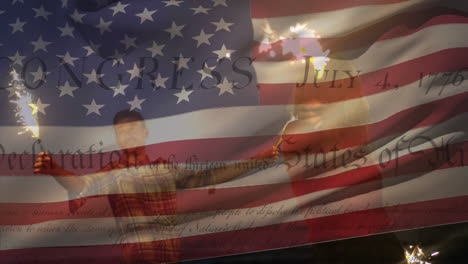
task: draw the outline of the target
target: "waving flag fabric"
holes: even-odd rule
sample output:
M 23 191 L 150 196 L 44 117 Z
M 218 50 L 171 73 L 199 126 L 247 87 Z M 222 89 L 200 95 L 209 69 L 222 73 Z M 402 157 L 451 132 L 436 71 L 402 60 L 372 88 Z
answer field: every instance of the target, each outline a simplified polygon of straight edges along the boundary
M 178 261 L 262 251 L 380 233 L 467 221 L 466 152 L 467 46 L 468 6 L 461 1 L 422 0 L 336 1 L 273 0 L 147 1 L 142 0 L 112 1 L 92 0 L 32 1 L 12 0 L 0 6 L 0 20 L 2 24 L 0 74 L 1 113 L 0 126 L 0 263 L 118 263 L 122 260 L 121 239 L 115 223 L 134 217 L 149 225 L 153 220 L 174 216 L 177 220 L 170 231 L 155 228 L 150 238 L 128 240 L 124 243 L 146 245 L 152 241 L 178 241 Z M 100 175 L 98 171 L 122 155 L 113 130 L 113 115 L 126 108 L 142 113 L 149 131 L 146 147 L 151 160 L 161 157 L 182 168 L 205 170 L 247 160 L 258 152 L 278 143 L 282 155 L 275 165 L 256 168 L 224 184 L 176 190 L 177 207 L 168 212 L 147 208 L 146 215 L 117 215 L 108 198 L 125 196 L 130 188 L 111 188 L 117 182 L 112 173 Z M 71 194 L 49 175 L 33 174 L 33 165 L 41 148 L 49 151 L 64 168 L 84 177 L 102 179 L 101 183 L 79 194 Z M 13 68 L 18 73 L 37 110 L 42 145 L 28 134 L 17 134 L 23 129 L 14 112 L 18 89 L 9 85 Z M 138 179 L 139 172 L 128 173 L 128 168 L 117 168 L 124 171 Z M 79 206 L 70 208 L 71 201 L 83 201 Z M 137 200 L 141 193 L 131 189 Z

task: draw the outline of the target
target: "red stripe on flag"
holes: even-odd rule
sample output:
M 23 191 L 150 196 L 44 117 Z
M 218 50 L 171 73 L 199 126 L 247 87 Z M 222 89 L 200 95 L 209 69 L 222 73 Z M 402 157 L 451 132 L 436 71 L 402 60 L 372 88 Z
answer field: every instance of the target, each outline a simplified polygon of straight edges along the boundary
M 296 0 L 292 1 L 276 0 L 252 0 L 251 6 L 253 18 L 262 18 L 297 15 L 311 13 L 330 11 L 366 5 L 383 5 L 405 2 L 409 0 L 345 0 L 323 1 L 316 1 L 312 3 L 310 0 Z

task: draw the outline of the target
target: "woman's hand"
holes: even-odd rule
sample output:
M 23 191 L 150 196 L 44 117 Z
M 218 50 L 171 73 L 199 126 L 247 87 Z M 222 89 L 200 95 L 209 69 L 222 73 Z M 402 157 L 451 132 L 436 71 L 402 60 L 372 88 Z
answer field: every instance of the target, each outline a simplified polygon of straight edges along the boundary
M 277 147 L 273 146 L 272 147 L 264 150 L 258 153 L 252 157 L 252 159 L 261 160 L 263 160 L 269 164 L 275 163 L 277 160 L 279 156 L 279 152 Z

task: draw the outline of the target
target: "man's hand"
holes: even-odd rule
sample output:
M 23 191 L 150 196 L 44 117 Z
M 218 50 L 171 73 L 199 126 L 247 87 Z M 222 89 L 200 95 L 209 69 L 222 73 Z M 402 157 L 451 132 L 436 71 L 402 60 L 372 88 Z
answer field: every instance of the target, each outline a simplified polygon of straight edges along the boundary
M 59 166 L 51 156 L 49 153 L 40 152 L 34 164 L 34 174 L 41 174 L 53 176 L 78 176 L 78 175 L 68 171 Z M 81 192 L 85 185 L 85 183 L 78 177 L 53 177 L 58 183 L 68 191 L 75 194 Z
M 34 173 L 38 174 L 42 174 L 55 176 L 59 174 L 60 174 L 60 167 L 51 156 L 49 153 L 40 152 L 34 164 Z
M 264 150 L 258 153 L 252 157 L 252 159 L 261 160 L 263 160 L 269 164 L 275 163 L 277 161 L 279 154 L 279 153 L 278 149 L 274 146 L 271 146 L 273 147 Z

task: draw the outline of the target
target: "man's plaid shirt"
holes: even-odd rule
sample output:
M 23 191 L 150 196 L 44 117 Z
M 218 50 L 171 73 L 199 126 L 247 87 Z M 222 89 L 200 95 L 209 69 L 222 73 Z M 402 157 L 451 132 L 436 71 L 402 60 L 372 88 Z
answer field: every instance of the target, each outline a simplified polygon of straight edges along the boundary
M 120 232 L 121 263 L 151 263 L 172 262 L 180 260 L 180 241 L 178 237 L 178 233 L 175 229 L 177 224 L 176 187 L 181 186 L 186 187 L 208 185 L 210 181 L 206 172 L 186 170 L 168 162 L 164 159 L 160 158 L 152 162 L 146 155 L 144 160 L 138 161 L 138 166 L 130 163 L 124 158 L 110 163 L 96 173 L 91 175 L 79 176 L 86 184 L 79 194 L 71 194 L 70 210 L 73 214 L 94 195 L 106 194 Z

